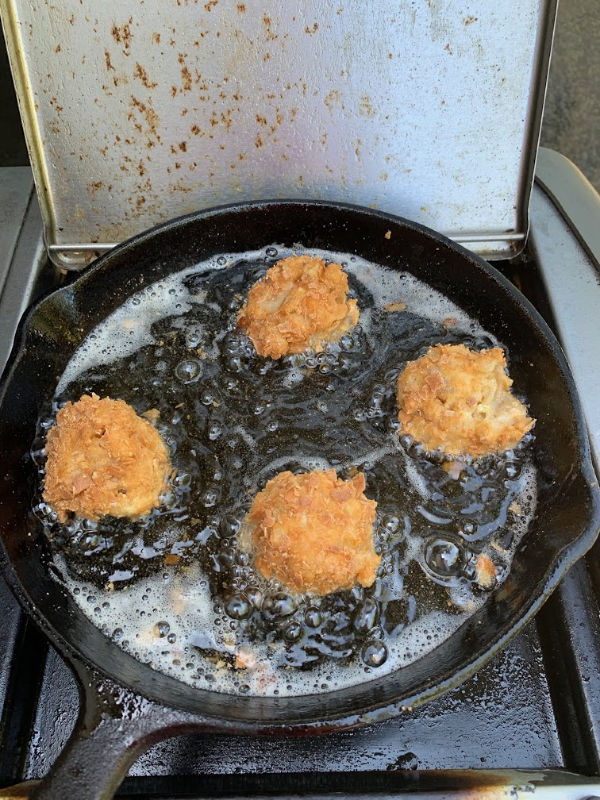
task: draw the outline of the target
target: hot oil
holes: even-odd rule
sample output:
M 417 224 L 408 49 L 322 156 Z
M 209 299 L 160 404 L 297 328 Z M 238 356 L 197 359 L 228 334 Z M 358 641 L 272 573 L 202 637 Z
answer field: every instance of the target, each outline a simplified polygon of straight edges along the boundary
M 360 325 L 322 353 L 287 357 L 277 361 L 257 357 L 249 340 L 235 329 L 235 319 L 250 286 L 286 251 L 269 248 L 258 253 L 225 255 L 164 280 L 132 297 L 88 337 L 61 378 L 53 408 L 41 423 L 33 452 L 42 472 L 44 436 L 60 404 L 91 392 L 127 401 L 140 413 L 156 408 L 160 415 L 157 427 L 170 448 L 175 477 L 161 507 L 139 522 L 105 517 L 98 522 L 75 520 L 61 526 L 42 502 L 36 510 L 46 530 L 55 568 L 85 613 L 120 646 L 151 666 L 198 687 L 259 694 L 300 694 L 341 688 L 390 671 L 418 658 L 445 639 L 486 600 L 486 589 L 478 584 L 477 560 L 481 553 L 493 560 L 498 582 L 506 575 L 517 543 L 526 530 L 535 508 L 535 479 L 529 436 L 515 451 L 463 465 L 451 475 L 442 460 L 426 454 L 399 431 L 394 385 L 406 362 L 422 355 L 431 344 L 461 342 L 478 350 L 498 343 L 449 301 L 409 274 L 390 271 L 344 254 L 310 251 L 344 264 L 361 312 Z M 332 468 L 345 479 L 362 470 L 367 478 L 366 495 L 378 502 L 374 537 L 383 558 L 375 584 L 323 597 L 295 596 L 275 581 L 266 582 L 256 571 L 239 529 L 254 497 L 277 472 Z M 407 304 L 404 310 L 386 310 L 387 304 Z

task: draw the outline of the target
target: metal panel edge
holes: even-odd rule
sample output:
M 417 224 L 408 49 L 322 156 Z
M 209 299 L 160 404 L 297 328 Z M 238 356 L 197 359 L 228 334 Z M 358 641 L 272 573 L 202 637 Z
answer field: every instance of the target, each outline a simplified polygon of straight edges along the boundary
M 0 0 L 0 21 L 3 29 L 13 80 L 15 84 L 18 105 L 35 185 L 40 202 L 44 231 L 44 242 L 53 241 L 53 223 L 52 196 L 49 190 L 49 181 L 40 130 L 35 112 L 35 103 L 27 75 L 27 69 L 21 58 L 19 45 L 21 40 L 16 10 L 11 0 Z

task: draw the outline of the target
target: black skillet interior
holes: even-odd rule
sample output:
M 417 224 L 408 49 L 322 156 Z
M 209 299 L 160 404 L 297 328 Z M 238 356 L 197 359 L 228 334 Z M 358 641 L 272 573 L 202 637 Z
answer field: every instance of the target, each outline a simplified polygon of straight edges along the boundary
M 427 229 L 394 217 L 348 206 L 315 203 L 269 202 L 218 209 L 182 218 L 142 234 L 102 258 L 75 283 L 43 300 L 23 322 L 0 396 L 0 451 L 4 457 L 0 485 L 0 528 L 6 577 L 22 603 L 64 654 L 75 654 L 118 682 L 159 702 L 251 730 L 288 726 L 307 729 L 319 722 L 346 724 L 379 708 L 382 716 L 435 695 L 464 679 L 526 622 L 552 590 L 568 567 L 592 545 L 599 525 L 599 500 L 583 420 L 567 365 L 558 344 L 541 318 L 510 284 L 484 262 Z M 301 698 L 243 698 L 197 690 L 142 665 L 105 638 L 79 610 L 64 589 L 50 577 L 43 563 L 41 534 L 29 515 L 34 470 L 27 455 L 42 404 L 50 399 L 68 359 L 87 333 L 133 292 L 173 272 L 186 268 L 216 253 L 255 250 L 272 243 L 319 248 L 352 253 L 379 264 L 410 271 L 456 302 L 509 348 L 511 373 L 518 393 L 526 396 L 537 420 L 535 450 L 540 479 L 537 514 L 516 553 L 510 575 L 476 614 L 436 650 L 397 672 L 349 689 Z

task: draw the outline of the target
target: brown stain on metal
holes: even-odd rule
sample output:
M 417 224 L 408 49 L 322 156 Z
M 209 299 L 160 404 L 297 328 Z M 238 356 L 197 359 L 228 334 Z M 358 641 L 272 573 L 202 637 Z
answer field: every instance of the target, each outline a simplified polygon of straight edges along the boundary
M 133 22 L 133 18 L 131 16 L 126 24 L 119 26 L 114 22 L 111 30 L 111 34 L 114 40 L 119 44 L 123 46 L 123 54 L 129 56 L 130 54 L 130 48 L 133 35 L 131 32 L 131 26 Z
M 156 32 L 155 31 L 152 35 L 152 39 L 155 44 L 160 44 L 161 38 L 161 37 L 160 33 Z
M 360 96 L 359 111 L 360 116 L 366 116 L 372 118 L 376 116 L 376 112 L 372 104 L 372 100 L 368 94 L 364 94 Z
M 156 81 L 150 81 L 150 80 L 146 71 L 139 62 L 136 62 L 135 68 L 133 73 L 134 77 L 140 80 L 145 87 L 149 89 L 154 88 L 158 85 Z
M 237 11 L 240 13 L 245 13 L 246 9 L 246 5 L 243 3 L 238 3 L 237 6 Z
M 263 15 L 262 21 L 265 28 L 266 34 L 266 41 L 272 41 L 277 39 L 278 35 L 273 32 L 272 27 L 272 23 L 271 18 L 267 15 Z
M 314 22 L 312 28 L 309 28 L 307 25 L 305 28 L 305 33 L 310 35 L 314 34 L 318 31 L 318 27 L 319 27 L 317 22 Z
M 190 71 L 187 65 L 185 60 L 186 54 L 182 53 L 179 53 L 178 58 L 178 62 L 181 67 L 180 72 L 182 80 L 182 91 L 187 92 L 191 91 L 192 87 L 192 76 Z
M 111 62 L 111 58 L 110 54 L 108 50 L 104 51 L 105 58 L 106 70 L 111 71 L 109 70 L 115 71 L 115 69 Z
M 218 5 L 218 0 L 209 0 L 209 2 L 205 3 L 204 7 L 206 11 L 211 12 L 212 8 Z
M 193 124 L 190 129 L 193 135 L 197 136 L 198 135 L 201 133 L 201 130 L 197 124 Z
M 187 142 L 183 141 L 181 142 L 180 142 L 178 146 L 180 151 L 185 152 L 187 151 Z
M 255 146 L 258 150 L 259 149 L 263 146 L 263 141 L 260 135 L 257 135 L 255 139 Z
M 472 15 L 467 16 L 463 21 L 465 26 L 467 26 L 471 24 L 476 21 L 477 21 L 478 18 Z
M 160 141 L 160 137 L 158 133 L 157 127 L 160 121 L 158 115 L 152 106 L 150 102 L 144 103 L 132 95 L 131 98 L 131 105 L 144 116 L 148 131 L 148 133 Z M 155 143 L 149 140 L 146 147 L 153 147 Z M 128 118 L 131 122 L 133 119 L 133 115 L 131 112 Z
M 87 185 L 87 189 L 92 198 L 95 197 L 96 193 L 104 187 L 103 181 L 95 181 Z
M 344 106 L 340 102 L 340 95 L 339 90 L 334 89 L 329 92 L 323 99 L 324 104 L 328 109 L 330 113 L 332 113 L 334 105 L 338 105 Z
M 61 51 L 61 45 L 59 44 L 58 43 L 54 51 L 56 53 L 62 52 Z

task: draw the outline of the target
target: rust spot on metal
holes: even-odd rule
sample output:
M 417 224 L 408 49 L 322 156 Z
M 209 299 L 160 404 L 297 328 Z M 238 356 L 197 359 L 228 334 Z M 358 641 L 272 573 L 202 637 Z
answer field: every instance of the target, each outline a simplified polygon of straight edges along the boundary
M 447 43 L 444 48 L 448 53 L 452 55 L 453 53 L 449 43 Z
M 192 76 L 190 71 L 185 61 L 186 54 L 182 53 L 179 53 L 178 58 L 178 62 L 181 68 L 180 72 L 182 80 L 182 91 L 185 92 L 191 91 L 192 87 Z
M 111 57 L 109 51 L 105 50 L 104 52 L 105 58 L 106 67 L 107 71 L 111 70 L 115 71 L 115 69 L 111 62 Z
M 147 104 L 142 102 L 132 95 L 131 100 L 132 106 L 144 116 L 149 133 L 155 137 L 160 142 L 160 138 L 157 129 L 160 120 L 149 100 Z M 132 119 L 131 113 L 128 118 Z M 152 144 L 147 146 L 154 146 L 154 142 Z
M 270 17 L 265 14 L 262 19 L 263 24 L 265 28 L 266 36 L 266 40 L 269 41 L 275 40 L 279 37 L 274 33 L 272 29 L 272 22 Z
M 171 96 L 174 97 L 176 96 L 177 92 L 177 87 L 173 86 L 171 86 Z
M 255 139 L 255 147 L 258 149 L 262 147 L 263 145 L 263 141 L 260 135 L 257 135 Z
M 187 142 L 183 141 L 184 142 L 180 142 L 178 146 L 180 151 L 185 152 L 187 151 Z
M 62 52 L 61 51 L 61 45 L 59 44 L 58 43 L 54 51 L 56 53 Z
M 150 80 L 146 71 L 139 62 L 136 62 L 134 73 L 134 78 L 138 78 L 146 88 L 150 89 L 156 87 L 158 84 L 154 81 L 150 81 Z
M 305 28 L 305 33 L 311 35 L 309 34 L 314 34 L 317 32 L 318 28 L 318 23 L 316 22 L 315 21 L 311 29 L 307 25 Z
M 363 94 L 360 99 L 359 109 L 359 113 L 361 116 L 374 117 L 376 114 L 375 110 L 372 104 L 371 97 L 367 94 Z
M 138 163 L 137 170 L 139 175 L 142 176 L 146 173 L 146 169 L 141 159 Z
M 261 115 L 257 114 L 255 118 L 257 123 L 262 126 L 266 126 L 267 125 L 267 121 L 265 117 Z
M 111 34 L 117 43 L 123 46 L 123 53 L 128 56 L 133 36 L 130 25 L 134 22 L 131 16 L 126 24 L 119 26 L 114 23 L 111 29 Z
M 209 0 L 209 2 L 205 3 L 204 7 L 206 11 L 211 12 L 212 8 L 218 5 L 218 0 Z
M 102 181 L 96 181 L 87 185 L 88 191 L 93 198 L 99 190 L 103 188 L 104 185 Z
M 159 44 L 161 39 L 161 37 L 160 33 L 156 32 L 155 31 L 152 35 L 152 39 L 155 44 Z
M 477 21 L 478 18 L 472 15 L 467 16 L 463 21 L 465 26 L 467 26 L 471 24 L 476 21 Z
M 237 6 L 237 10 L 239 13 L 243 13 L 246 11 L 246 7 L 244 3 L 238 3 Z
M 340 94 L 338 90 L 331 90 L 325 97 L 323 101 L 325 105 L 331 114 L 334 104 L 340 104 Z

